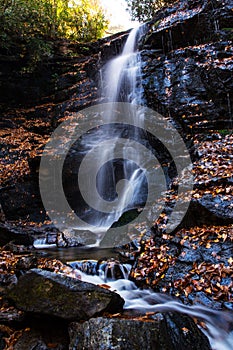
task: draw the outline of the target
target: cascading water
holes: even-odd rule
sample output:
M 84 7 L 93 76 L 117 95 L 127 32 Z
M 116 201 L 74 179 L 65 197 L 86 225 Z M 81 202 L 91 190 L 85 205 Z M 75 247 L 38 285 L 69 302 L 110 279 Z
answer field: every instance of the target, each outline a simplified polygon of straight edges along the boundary
M 126 102 L 139 104 L 141 99 L 141 72 L 140 74 L 141 65 L 140 54 L 136 50 L 138 38 L 142 35 L 142 27 L 135 27 L 130 33 L 125 44 L 121 55 L 111 60 L 107 65 L 104 70 L 104 79 L 105 83 L 103 87 L 103 97 L 105 97 L 108 102 Z M 112 117 L 111 115 L 109 121 L 112 122 Z
M 115 279 L 113 265 L 109 265 L 105 266 L 105 271 L 103 268 L 97 271 L 98 275 L 89 275 L 79 270 L 77 270 L 83 281 L 99 285 L 107 283 L 111 290 L 117 292 L 125 301 L 124 310 L 133 310 L 143 314 L 147 312 L 155 313 L 160 312 L 177 312 L 188 315 L 202 322 L 206 325 L 207 329 L 201 328 L 209 339 L 211 346 L 213 350 L 233 350 L 233 317 L 232 313 L 225 312 L 221 311 L 213 310 L 201 305 L 188 306 L 183 304 L 179 301 L 165 294 L 160 293 L 156 293 L 149 289 L 140 289 L 131 281 L 127 279 L 130 271 L 131 265 L 125 264 L 121 265 L 123 279 Z M 79 268 L 81 264 L 74 262 L 70 264 L 74 268 Z M 110 277 L 107 277 L 109 268 L 111 270 Z
M 94 159 L 90 160 L 94 164 L 94 168 L 101 164 L 96 180 L 96 188 L 98 193 L 95 204 L 82 216 L 83 220 L 96 227 L 92 231 L 104 233 L 126 210 L 134 208 L 143 204 L 146 200 L 146 190 L 144 171 L 137 166 L 137 164 L 142 164 L 140 153 L 136 153 L 134 149 L 126 142 L 128 138 L 133 139 L 139 143 L 144 134 L 143 129 L 143 116 L 139 113 L 135 113 L 135 117 L 140 128 L 136 128 L 126 124 L 122 125 L 117 124 L 114 106 L 114 102 L 125 102 L 140 105 L 142 97 L 141 75 L 140 68 L 141 68 L 140 55 L 135 49 L 139 38 L 142 33 L 143 27 L 132 29 L 123 48 L 122 54 L 108 62 L 103 69 L 102 78 L 102 97 L 107 102 L 103 117 L 105 124 L 104 128 L 95 131 L 95 135 L 90 138 L 84 138 L 84 146 L 88 149 L 98 148 L 101 145 Z M 101 207 L 103 201 L 111 203 L 115 203 L 114 210 L 110 211 L 101 211 Z M 122 142 L 123 138 L 125 143 L 122 147 Z M 119 154 L 119 147 L 123 148 Z M 100 208 L 99 210 L 93 210 L 93 208 Z M 97 239 L 97 245 L 101 241 Z

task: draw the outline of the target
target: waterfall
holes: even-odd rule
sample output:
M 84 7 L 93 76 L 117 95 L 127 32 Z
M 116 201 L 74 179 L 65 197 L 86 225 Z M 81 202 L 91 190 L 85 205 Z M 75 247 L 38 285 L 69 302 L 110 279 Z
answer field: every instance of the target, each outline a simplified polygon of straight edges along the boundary
M 137 118 L 137 124 L 140 128 L 125 124 L 121 125 L 117 123 L 117 119 L 115 114 L 114 103 L 119 102 L 125 102 L 137 105 L 142 104 L 141 66 L 140 53 L 136 50 L 138 40 L 142 34 L 142 27 L 132 29 L 128 37 L 121 54 L 118 57 L 114 58 L 104 66 L 101 73 L 102 93 L 103 99 L 107 102 L 103 117 L 105 125 L 101 130 L 95 130 L 95 134 L 90 138 L 84 138 L 83 144 L 87 149 L 91 149 L 95 148 L 96 152 L 94 157 L 88 161 L 96 168 L 100 165 L 96 180 L 96 189 L 90 190 L 90 195 L 86 201 L 91 206 L 82 217 L 83 221 L 96 227 L 93 231 L 100 237 L 97 241 L 97 245 L 100 243 L 102 233 L 107 231 L 113 223 L 117 221 L 125 211 L 142 206 L 146 201 L 146 189 L 145 170 L 137 165 L 143 163 L 142 155 L 131 146 L 129 139 L 139 142 L 145 142 L 145 135 L 143 129 L 143 114 L 138 111 L 133 118 Z M 94 197 L 94 190 L 96 193 Z
M 122 54 L 108 62 L 104 70 L 104 79 L 106 86 L 103 86 L 103 97 L 109 102 L 126 102 L 140 104 L 141 100 L 141 65 L 140 54 L 136 51 L 138 39 L 142 33 L 142 27 L 135 27 L 130 33 L 125 44 L 123 49 Z M 112 122 L 112 116 L 110 116 L 109 121 Z
M 104 70 L 104 77 L 103 96 L 107 102 L 113 103 L 113 106 L 108 107 L 105 114 L 105 122 L 109 123 L 106 132 L 111 135 L 111 130 L 114 126 L 113 125 L 116 121 L 114 111 L 114 102 L 126 102 L 139 105 L 141 101 L 142 86 L 141 85 L 141 65 L 140 54 L 136 50 L 138 40 L 142 31 L 142 27 L 136 27 L 130 33 L 125 44 L 121 55 L 111 60 L 106 66 Z M 106 222 L 106 226 L 110 227 L 113 222 L 118 220 L 125 210 L 133 207 L 137 202 L 137 195 L 143 181 L 143 171 L 136 166 L 140 163 L 140 154 L 136 154 L 134 149 L 130 148 L 127 141 L 123 147 L 121 156 L 123 160 L 119 162 L 122 166 L 122 179 L 118 182 L 114 168 L 114 161 L 110 161 L 108 165 L 108 170 L 110 167 L 110 173 L 106 171 L 106 166 L 103 167 L 97 182 L 97 189 L 104 197 L 111 187 L 116 189 L 115 198 L 110 198 L 110 200 L 115 200 L 119 197 L 114 213 L 108 215 Z M 114 134 L 115 137 L 110 149 L 105 149 L 98 161 L 102 164 L 106 164 L 109 158 L 113 159 L 119 157 L 116 151 L 118 145 L 121 144 L 124 135 L 130 133 L 130 137 L 138 142 L 140 138 L 140 132 L 137 128 L 129 129 L 124 124 L 124 127 L 116 127 Z M 143 129 L 143 116 L 138 113 L 134 117 L 138 119 L 139 124 Z M 127 160 L 128 159 L 134 159 L 134 162 Z M 118 185 L 122 185 L 120 190 Z

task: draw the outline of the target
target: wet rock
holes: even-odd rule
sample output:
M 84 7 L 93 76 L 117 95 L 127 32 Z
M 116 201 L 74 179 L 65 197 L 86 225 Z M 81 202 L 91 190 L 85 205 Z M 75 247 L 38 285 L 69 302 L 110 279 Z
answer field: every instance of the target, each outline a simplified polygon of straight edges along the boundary
M 77 269 L 83 272 L 88 275 L 97 275 L 107 280 L 110 279 L 114 280 L 119 279 L 127 279 L 129 274 L 129 270 L 131 269 L 131 265 L 129 264 L 124 264 L 117 260 L 113 258 L 109 258 L 111 259 L 90 260 L 85 260 L 75 261 L 68 264 L 72 267 L 72 268 Z
M 152 48 L 155 50 L 162 49 L 164 53 L 168 52 L 179 47 L 183 47 L 188 45 L 188 41 L 192 45 L 203 40 L 204 34 L 207 31 L 209 35 L 214 28 L 207 28 L 209 20 L 207 16 L 203 15 L 206 8 L 204 1 L 196 2 L 191 10 L 190 2 L 186 1 L 180 1 L 178 6 L 174 6 L 171 13 L 164 16 L 159 22 L 157 26 L 148 33 L 145 39 L 144 44 L 147 48 Z M 201 18 L 200 25 L 197 25 L 196 31 L 192 30 L 191 26 L 197 24 L 198 20 Z M 184 11 L 181 15 L 180 11 Z
M 13 252 L 11 253 L 18 254 L 26 254 L 31 253 L 31 252 L 33 248 L 30 244 L 30 246 L 26 246 L 21 244 L 15 244 L 11 241 L 2 247 L 3 250 Z
M 209 299 L 205 292 L 196 292 L 192 293 L 188 296 L 188 300 L 193 304 L 196 305 L 198 304 L 203 305 L 211 309 L 220 310 L 222 309 L 222 305 L 221 302 L 214 301 L 211 297 Z
M 67 320 L 86 320 L 105 311 L 112 312 L 117 312 L 122 309 L 124 302 L 122 298 L 117 294 L 89 283 L 84 282 L 64 275 L 41 270 L 42 269 L 33 269 L 19 278 L 18 284 L 8 292 L 8 298 L 12 300 L 18 309 L 23 310 L 23 311 L 46 316 L 52 316 Z
M 128 277 L 129 271 L 131 267 L 131 265 L 127 264 L 122 264 L 118 261 L 114 259 L 110 259 L 104 260 L 104 259 L 98 261 L 97 268 L 98 274 L 103 276 L 107 279 L 109 279 L 109 278 L 114 280 L 117 279 L 127 279 Z
M 218 246 L 219 247 L 221 247 L 221 250 L 218 251 L 219 259 L 219 261 L 225 263 L 227 265 L 229 258 L 233 256 L 233 249 L 232 242 L 226 241 L 224 243 Z M 215 251 L 214 247 L 212 247 L 212 251 Z
M 20 244 L 28 246 L 33 244 L 33 238 L 31 234 L 27 232 L 25 232 L 22 228 L 14 226 L 8 223 L 0 223 L 0 246 L 2 246 L 6 244 L 11 241 L 14 241 L 15 244 Z
M 6 309 L 2 308 L 1 309 L 0 318 L 0 322 L 3 323 L 21 322 L 24 320 L 24 312 L 21 311 L 11 306 Z
M 231 257 L 233 253 L 233 248 L 231 242 L 217 243 L 211 242 L 210 246 L 208 248 L 204 245 L 200 245 L 197 249 L 192 249 L 192 247 L 182 249 L 182 253 L 178 256 L 178 261 L 187 262 L 191 263 L 192 262 L 199 262 L 205 261 L 206 263 L 210 263 L 214 264 L 223 263 L 228 266 L 228 261 L 230 256 Z
M 0 284 L 1 288 L 3 285 L 3 287 L 17 284 L 18 279 L 17 278 L 15 274 L 9 273 L 1 273 L 0 276 Z
M 79 261 L 74 261 L 69 263 L 69 264 L 72 268 L 77 269 L 87 274 L 88 275 L 98 275 L 98 270 L 97 265 L 98 267 L 98 261 L 96 260 L 83 260 Z
M 188 274 L 191 269 L 192 271 L 192 265 L 190 264 L 186 264 L 178 261 L 174 266 L 170 266 L 167 270 L 165 275 L 163 279 L 160 280 L 154 289 L 156 290 L 154 291 L 162 292 L 163 288 L 172 288 L 174 281 L 180 279 L 184 277 L 184 275 Z
M 176 313 L 166 313 L 162 315 L 164 315 L 166 332 L 168 333 L 168 338 L 170 338 L 172 344 L 171 349 L 175 349 L 180 348 L 178 349 L 184 350 L 188 348 L 194 350 L 211 349 L 209 342 L 207 338 L 200 330 L 191 318 L 187 316 Z
M 177 349 L 183 350 L 187 349 L 198 350 L 211 349 L 207 338 L 201 332 L 190 318 L 181 315 L 165 314 L 156 314 L 154 318 L 145 320 L 110 318 L 95 318 L 81 324 L 76 323 L 72 323 L 69 328 L 70 340 L 70 344 L 69 349 L 82 349 L 99 350 L 101 345 L 101 350 L 120 349 L 135 350 L 143 349 L 152 350 L 156 349 L 161 350 L 170 349 L 168 350 Z M 183 330 L 185 326 L 185 331 Z
M 56 243 L 58 247 L 78 247 L 93 244 L 96 242 L 94 233 L 87 230 L 84 231 L 71 229 L 64 229 L 63 232 L 59 232 L 57 235 L 56 239 Z
M 4 212 L 2 208 L 2 206 L 0 203 L 0 222 L 4 222 L 5 220 L 5 216 Z
M 35 350 L 33 349 L 40 350 L 49 350 L 49 349 L 46 345 L 43 340 L 40 339 L 40 334 L 35 334 L 33 335 L 27 332 L 18 340 L 14 346 L 14 349 L 23 350 Z M 60 347 L 56 349 L 62 349 Z
M 125 227 L 120 230 L 118 229 L 120 228 L 113 228 L 115 227 L 108 229 L 101 241 L 100 243 L 100 247 L 103 248 L 112 248 L 117 247 L 120 245 L 128 244 L 131 240 L 131 239 L 127 230 Z
M 11 220 L 28 219 L 32 221 L 43 222 L 45 218 L 45 213 L 39 192 L 39 187 L 36 178 L 32 177 L 31 178 L 25 177 L 22 180 L 11 186 L 3 186 L 0 192 L 0 198 L 2 202 L 3 209 L 5 214 L 6 220 Z
M 49 43 L 53 51 L 53 55 L 40 64 L 30 73 L 22 74 L 23 69 L 30 64 L 26 59 L 20 59 L 21 48 L 19 44 L 15 46 L 15 55 L 10 56 L 9 53 L 5 55 L 0 55 L 0 73 L 1 77 L 0 96 L 0 106 L 3 111 L 6 106 L 14 107 L 18 105 L 28 107 L 42 104 L 37 109 L 37 116 L 45 117 L 48 112 L 58 117 L 62 117 L 65 110 L 76 111 L 81 108 L 89 107 L 97 98 L 97 90 L 99 83 L 99 74 L 100 62 L 104 63 L 105 61 L 119 53 L 128 35 L 128 31 L 109 36 L 93 43 L 87 43 L 83 44 L 67 42 L 64 45 L 64 40 L 53 41 Z M 8 117 L 6 126 L 12 126 L 12 122 Z M 29 110 L 29 115 L 33 114 L 33 111 Z M 50 103 L 44 106 L 43 103 Z M 43 132 L 41 127 L 39 132 Z
M 132 210 L 128 210 L 123 213 L 118 220 L 111 225 L 111 228 L 114 228 L 124 226 L 136 219 L 140 213 L 141 212 L 137 209 L 130 209 Z
M 140 213 L 140 209 L 131 209 L 126 211 L 120 216 L 118 220 L 114 222 L 104 235 L 99 245 L 104 248 L 106 247 L 111 248 L 117 248 L 120 252 L 121 246 L 123 250 L 127 249 L 132 250 L 138 249 L 137 247 L 141 233 L 138 229 L 133 226 L 129 224 L 136 219 Z M 122 226 L 122 230 L 120 229 Z
M 45 240 L 43 241 L 47 244 L 56 244 L 57 235 L 59 232 L 59 231 L 53 224 L 44 222 L 46 223 L 36 225 L 33 227 L 32 227 L 35 240 L 38 239 Z
M 179 261 L 182 262 L 186 263 L 190 263 L 190 264 L 195 261 L 199 262 L 202 261 L 202 257 L 201 253 L 199 249 L 195 250 L 184 248 L 178 258 Z
M 50 232 L 46 234 L 46 238 L 44 239 L 46 239 L 46 243 L 49 244 L 56 244 L 57 238 L 58 233 L 56 232 Z
M 44 339 L 43 335 L 39 331 L 35 330 L 25 330 L 22 335 L 16 342 L 14 346 L 14 350 L 48 350 L 52 348 L 52 349 L 57 350 L 64 350 L 68 348 L 64 345 L 56 342 L 49 342 Z
M 33 268 L 37 267 L 38 261 L 38 260 L 34 255 L 30 255 L 28 256 L 24 256 L 18 260 L 15 267 L 17 271 L 26 271 Z
M 205 194 L 199 199 L 194 199 L 193 197 L 190 203 L 189 208 L 183 220 L 182 225 L 185 227 L 200 226 L 204 224 L 208 224 L 223 225 L 231 224 L 233 220 L 233 212 L 231 206 L 231 201 L 222 199 L 225 196 L 215 196 L 211 194 Z
M 119 254 L 119 258 L 122 263 L 127 262 L 129 263 L 135 261 L 136 256 L 139 254 L 141 248 L 140 243 L 140 239 L 133 239 L 132 241 L 125 245 L 122 245 L 115 248 L 115 251 Z M 140 231 L 136 230 L 136 236 L 139 237 L 139 232 Z
M 81 244 L 79 239 L 75 238 L 74 236 L 72 237 L 70 232 L 69 231 L 62 233 L 58 233 L 56 237 L 56 245 L 61 248 L 68 247 L 81 246 L 84 244 Z
M 144 93 L 148 106 L 163 114 L 169 114 L 187 133 L 201 132 L 216 129 L 227 129 L 232 128 L 231 121 L 231 114 L 229 110 L 229 100 L 232 104 L 232 81 L 231 77 L 233 64 L 231 50 L 231 31 L 225 30 L 232 21 L 232 12 L 228 4 L 216 1 L 209 3 L 205 1 L 180 1 L 171 8 L 164 11 L 159 11 L 151 23 L 151 26 L 141 45 L 143 66 L 142 70 L 143 78 Z
M 210 194 L 204 194 L 200 200 L 199 198 L 200 205 L 205 208 L 215 217 L 223 220 L 227 223 L 232 223 L 233 221 L 233 211 L 231 206 L 232 202 L 228 200 L 230 199 L 224 200 L 222 197 L 224 196 L 216 195 L 214 196 Z

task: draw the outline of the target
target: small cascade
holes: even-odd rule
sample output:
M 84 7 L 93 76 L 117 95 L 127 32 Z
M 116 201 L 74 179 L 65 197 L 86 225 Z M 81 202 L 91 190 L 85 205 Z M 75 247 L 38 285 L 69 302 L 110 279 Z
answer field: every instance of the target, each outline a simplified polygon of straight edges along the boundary
M 45 237 L 43 238 L 37 238 L 34 242 L 33 244 L 34 248 L 39 249 L 43 249 L 52 248 L 56 247 L 56 244 L 52 244 L 47 242 L 47 238 Z
M 132 265 L 126 264 L 121 264 L 118 262 L 110 259 L 109 261 L 98 262 L 96 261 L 84 261 L 68 263 L 74 268 L 78 268 L 82 280 L 96 285 L 107 284 L 111 290 L 117 292 L 125 301 L 124 309 L 134 311 L 143 315 L 147 312 L 153 313 L 166 312 L 176 312 L 184 314 L 196 319 L 200 322 L 204 322 L 206 329 L 201 328 L 209 339 L 211 346 L 213 350 L 232 350 L 233 338 L 233 314 L 228 312 L 213 310 L 201 305 L 188 306 L 183 304 L 177 299 L 165 294 L 155 292 L 149 289 L 139 289 L 134 282 L 127 279 Z M 118 269 L 122 272 L 121 276 L 115 273 Z M 97 274 L 92 273 L 97 270 Z M 90 265 L 90 268 L 85 268 Z
M 124 279 L 124 280 L 128 279 L 129 274 L 132 266 L 129 264 L 122 264 L 118 261 L 114 259 L 109 259 L 105 260 L 100 260 L 99 261 L 93 260 L 86 260 L 70 262 L 69 264 L 72 268 L 77 269 L 83 273 L 89 276 L 99 276 L 100 279 L 106 282 L 108 281 L 112 281 L 120 279 Z

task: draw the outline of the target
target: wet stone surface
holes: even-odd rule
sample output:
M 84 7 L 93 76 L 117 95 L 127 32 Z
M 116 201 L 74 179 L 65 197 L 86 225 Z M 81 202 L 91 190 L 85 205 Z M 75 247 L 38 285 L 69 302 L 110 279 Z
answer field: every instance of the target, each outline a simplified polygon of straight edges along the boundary
M 207 338 L 200 332 L 192 320 L 184 316 L 180 316 L 169 314 L 158 314 L 154 316 L 154 320 L 149 318 L 144 320 L 135 318 L 134 320 L 119 318 L 101 318 L 91 319 L 83 324 L 71 323 L 69 330 L 71 340 L 70 349 L 74 348 L 79 349 L 87 348 L 91 350 L 99 349 L 100 343 L 103 350 L 121 348 L 132 350 L 141 349 L 142 345 L 146 349 L 150 350 L 155 349 L 161 350 L 168 349 L 177 349 L 177 345 L 181 350 L 186 348 L 198 350 L 210 349 Z M 187 335 L 181 330 L 184 324 L 187 329 Z

